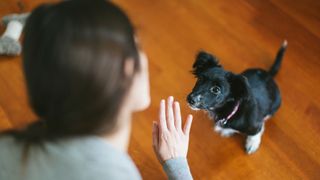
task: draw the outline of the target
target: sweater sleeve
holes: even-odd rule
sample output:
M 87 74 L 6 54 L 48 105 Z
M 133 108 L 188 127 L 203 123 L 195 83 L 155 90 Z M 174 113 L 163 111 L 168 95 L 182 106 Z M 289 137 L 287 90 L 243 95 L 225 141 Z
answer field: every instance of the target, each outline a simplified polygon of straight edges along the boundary
M 164 162 L 163 164 L 163 168 L 167 175 L 169 180 L 191 180 L 193 179 L 190 171 L 188 163 L 186 158 L 182 157 L 180 157 L 178 158 L 170 159 Z

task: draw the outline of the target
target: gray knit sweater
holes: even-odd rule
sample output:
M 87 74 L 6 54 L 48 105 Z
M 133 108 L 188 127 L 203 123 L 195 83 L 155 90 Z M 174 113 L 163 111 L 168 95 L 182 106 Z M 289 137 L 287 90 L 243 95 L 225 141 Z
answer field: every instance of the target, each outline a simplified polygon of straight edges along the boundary
M 91 136 L 89 137 L 64 140 L 59 142 L 49 143 L 45 143 L 43 147 L 33 147 L 29 149 L 27 162 L 26 160 L 23 164 L 22 157 L 22 148 L 20 144 L 15 142 L 12 137 L 0 137 L 0 180 L 85 180 L 104 180 L 108 179 L 113 180 L 120 180 L 131 179 L 129 180 L 141 179 L 141 175 L 131 159 L 126 153 L 121 152 L 114 148 L 103 139 L 95 136 Z M 169 179 L 175 180 L 176 179 L 192 179 L 188 164 L 185 158 L 177 158 L 166 161 L 163 165 L 163 167 Z

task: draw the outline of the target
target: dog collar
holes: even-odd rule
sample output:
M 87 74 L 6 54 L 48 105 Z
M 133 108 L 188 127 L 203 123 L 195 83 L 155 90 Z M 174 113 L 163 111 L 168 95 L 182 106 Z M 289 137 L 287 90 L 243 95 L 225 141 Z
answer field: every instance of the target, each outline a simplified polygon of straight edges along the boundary
M 239 108 L 240 103 L 241 102 L 237 101 L 236 105 L 233 109 L 231 113 L 226 117 L 228 118 L 225 118 L 218 120 L 218 124 L 219 123 L 223 125 L 227 124 L 228 120 L 230 120 L 235 114 L 238 110 Z

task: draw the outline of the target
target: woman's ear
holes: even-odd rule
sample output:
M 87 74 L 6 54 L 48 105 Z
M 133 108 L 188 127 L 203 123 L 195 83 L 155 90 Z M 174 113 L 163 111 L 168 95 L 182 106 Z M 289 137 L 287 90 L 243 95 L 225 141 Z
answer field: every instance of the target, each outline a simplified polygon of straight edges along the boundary
M 123 66 L 124 73 L 126 77 L 133 76 L 134 70 L 134 59 L 130 58 L 127 58 L 124 62 L 124 68 Z

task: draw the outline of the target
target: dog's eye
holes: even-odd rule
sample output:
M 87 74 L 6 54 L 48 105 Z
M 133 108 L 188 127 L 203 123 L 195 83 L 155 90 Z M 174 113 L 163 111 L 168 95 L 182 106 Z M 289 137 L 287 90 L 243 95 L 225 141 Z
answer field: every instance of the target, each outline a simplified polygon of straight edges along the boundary
M 217 95 L 221 93 L 221 91 L 220 87 L 216 86 L 214 86 L 210 88 L 210 90 L 213 94 Z

